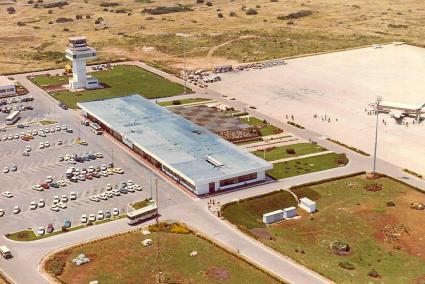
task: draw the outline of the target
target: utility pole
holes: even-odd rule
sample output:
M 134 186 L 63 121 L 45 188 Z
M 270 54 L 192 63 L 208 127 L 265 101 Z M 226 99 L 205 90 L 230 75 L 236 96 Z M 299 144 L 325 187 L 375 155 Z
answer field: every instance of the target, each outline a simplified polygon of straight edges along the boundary
M 184 64 L 184 95 L 186 95 L 187 91 L 187 74 L 186 57 L 186 42 L 185 44 L 186 39 L 184 35 L 183 37 L 183 48 Z
M 373 164 L 373 175 L 377 174 L 376 173 L 376 166 L 377 148 L 378 136 L 379 112 L 379 106 L 382 100 L 382 97 L 378 96 L 376 99 L 375 104 L 376 120 L 375 137 L 374 153 Z

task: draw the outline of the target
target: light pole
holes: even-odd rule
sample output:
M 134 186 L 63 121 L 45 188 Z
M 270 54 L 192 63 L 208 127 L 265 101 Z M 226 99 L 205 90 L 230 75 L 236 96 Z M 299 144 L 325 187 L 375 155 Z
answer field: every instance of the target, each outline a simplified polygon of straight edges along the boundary
M 377 174 L 376 173 L 376 164 L 377 148 L 378 132 L 378 128 L 379 120 L 378 122 L 379 114 L 379 104 L 381 103 L 382 99 L 382 97 L 378 96 L 376 99 L 375 104 L 376 120 L 375 139 L 374 151 L 373 166 L 373 175 Z
M 187 74 L 186 57 L 186 39 L 187 35 L 183 33 L 176 33 L 176 35 L 182 37 L 183 39 L 183 52 L 184 66 L 184 70 L 183 74 L 184 78 L 184 95 L 186 95 L 187 91 Z

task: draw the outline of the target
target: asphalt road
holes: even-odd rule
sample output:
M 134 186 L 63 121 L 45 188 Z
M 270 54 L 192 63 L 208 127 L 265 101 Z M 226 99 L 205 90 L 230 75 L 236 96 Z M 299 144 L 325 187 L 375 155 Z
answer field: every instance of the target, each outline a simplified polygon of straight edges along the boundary
M 118 144 L 106 135 L 96 136 L 88 128 L 81 126 L 78 111 L 66 111 L 52 106 L 58 103 L 44 92 L 26 79 L 26 74 L 14 76 L 28 90 L 44 108 L 45 117 L 53 118 L 73 129 L 76 134 L 89 143 L 87 147 L 72 144 L 73 137 L 57 132 L 48 140 L 62 139 L 68 142 L 45 151 L 34 148 L 34 153 L 18 166 L 23 168 L 8 176 L 1 176 L 1 180 L 17 195 L 13 198 L 6 201 L 0 197 L 0 208 L 7 207 L 20 203 L 23 212 L 16 216 L 8 214 L 1 219 L 0 233 L 5 233 L 28 227 L 43 225 L 53 221 L 59 226 L 65 217 L 76 224 L 82 214 L 95 213 L 100 209 L 105 210 L 112 207 L 125 208 L 127 203 L 151 196 L 152 180 L 158 179 L 158 196 L 161 218 L 178 220 L 187 224 L 196 230 L 230 249 L 239 249 L 240 253 L 251 261 L 291 283 L 328 283 L 329 281 L 300 265 L 295 263 L 248 237 L 227 223 L 212 215 L 207 209 L 207 199 L 194 198 L 153 172 L 123 146 Z M 54 195 L 61 195 L 73 191 L 78 192 L 79 198 L 66 209 L 56 214 L 47 208 L 30 211 L 24 206 L 30 201 L 41 196 L 38 192 L 31 191 L 30 186 L 49 175 L 62 178 L 67 165 L 57 162 L 58 155 L 69 152 L 88 152 L 102 152 L 105 156 L 99 163 L 106 163 L 112 160 L 112 151 L 115 165 L 125 170 L 125 175 L 117 175 L 67 186 L 58 190 L 45 191 L 43 198 L 49 199 Z M 19 243 L 4 239 L 0 242 L 10 247 L 15 256 L 12 260 L 0 259 L 0 267 L 18 283 L 43 283 L 48 282 L 38 272 L 38 265 L 42 257 L 54 250 L 80 242 L 131 229 L 126 223 L 125 219 L 29 243 Z M 336 152 L 346 152 L 351 162 L 345 167 L 289 178 L 276 182 L 219 195 L 214 198 L 222 203 L 308 182 L 370 169 L 371 158 L 360 155 L 328 141 L 318 133 L 310 130 L 303 130 L 289 126 L 285 121 L 276 121 L 263 114 L 250 109 L 243 102 L 231 101 L 212 91 L 188 86 L 201 93 L 195 96 L 209 97 L 268 120 L 279 127 L 307 140 L 310 138 L 326 148 Z M 131 179 L 145 188 L 142 192 L 132 193 L 103 202 L 96 203 L 88 201 L 89 196 L 96 193 L 108 183 L 114 183 Z M 425 188 L 425 182 L 406 175 L 397 166 L 378 160 L 378 170 L 421 188 Z M 23 157 L 19 154 L 25 143 L 17 140 L 2 142 L 11 144 L 0 148 L 0 154 L 6 155 L 9 162 L 22 161 Z M 163 76 L 163 72 L 139 62 L 131 63 Z M 180 83 L 180 79 L 167 74 L 167 78 Z M 41 141 L 36 138 L 32 144 Z

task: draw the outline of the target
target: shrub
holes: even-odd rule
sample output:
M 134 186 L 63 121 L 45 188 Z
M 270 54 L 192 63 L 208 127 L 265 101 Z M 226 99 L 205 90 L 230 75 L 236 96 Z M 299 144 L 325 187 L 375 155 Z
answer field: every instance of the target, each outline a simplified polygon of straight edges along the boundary
M 56 276 L 58 276 L 62 274 L 65 265 L 65 261 L 57 258 L 49 259 L 46 265 L 46 269 Z
M 113 2 L 103 2 L 99 5 L 102 7 L 112 7 L 119 6 L 119 3 Z
M 204 0 L 196 0 L 196 3 L 199 4 L 203 4 L 204 2 Z
M 10 14 L 15 14 L 16 12 L 15 8 L 13 7 L 8 7 L 7 9 L 7 13 Z
M 173 100 L 172 103 L 172 105 L 181 105 L 181 101 L 179 100 Z
M 73 22 L 73 19 L 71 18 L 59 17 L 61 18 L 56 19 L 56 23 L 60 23 Z
M 186 6 L 180 5 L 175 5 L 177 6 L 173 6 L 167 7 L 161 6 L 149 9 L 145 8 L 142 12 L 146 12 L 152 15 L 157 15 L 175 13 L 182 12 L 193 11 L 192 9 Z
M 236 17 L 237 16 L 236 12 L 231 11 L 229 14 L 230 17 Z
M 257 15 L 258 13 L 255 9 L 251 8 L 246 11 L 246 15 Z
M 278 16 L 277 19 L 282 20 L 299 19 L 297 18 L 306 17 L 311 15 L 314 13 L 310 10 L 303 10 L 293 13 L 291 13 L 287 15 L 282 16 Z
M 65 32 L 69 32 L 71 30 L 68 28 L 64 28 L 63 31 Z
M 224 18 L 224 17 L 222 13 L 218 13 L 217 17 L 218 15 L 218 18 Z
M 355 266 L 351 263 L 347 261 L 343 262 L 340 262 L 338 265 L 343 268 L 346 269 L 350 270 L 354 270 L 355 268 Z
M 58 1 L 60 2 L 55 2 L 51 3 L 43 4 L 43 8 L 49 8 L 47 9 L 54 8 L 62 8 L 64 6 L 69 5 L 69 3 L 65 1 Z
M 17 23 L 18 26 L 25 26 L 27 25 L 23 22 L 19 21 Z
M 380 276 L 378 272 L 374 269 L 373 269 L 367 274 L 371 277 L 376 278 L 380 278 Z
M 206 3 L 206 5 L 210 7 L 213 6 L 213 3 L 209 1 L 209 2 Z
M 34 3 L 34 1 L 33 0 L 29 0 L 27 3 L 27 4 L 31 4 L 30 5 Z
M 187 234 L 191 232 L 185 227 L 181 225 L 177 224 L 173 224 L 171 227 L 170 231 L 171 233 L 182 234 Z
M 76 15 L 76 19 L 78 20 L 82 20 L 83 18 L 83 16 L 81 15 Z
M 288 148 L 287 150 L 286 148 L 286 153 L 289 154 L 296 154 L 296 152 L 294 148 Z
M 53 14 L 53 10 L 48 10 L 48 14 Z

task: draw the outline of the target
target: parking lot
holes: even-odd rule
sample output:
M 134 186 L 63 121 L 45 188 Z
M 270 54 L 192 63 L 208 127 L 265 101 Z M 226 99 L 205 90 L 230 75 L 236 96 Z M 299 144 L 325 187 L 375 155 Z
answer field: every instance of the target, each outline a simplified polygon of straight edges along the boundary
M 10 192 L 14 197 L 6 197 L 0 194 L 0 209 L 4 209 L 4 216 L 0 218 L 1 225 L 0 232 L 3 234 L 32 227 L 35 232 L 39 226 L 46 227 L 51 222 L 57 230 L 68 220 L 74 225 L 80 224 L 82 214 L 97 214 L 99 210 L 112 212 L 115 207 L 121 213 L 126 213 L 127 204 L 151 197 L 154 190 L 155 178 L 153 173 L 142 165 L 138 160 L 129 155 L 123 147 L 104 135 L 97 135 L 91 131 L 90 127 L 82 125 L 78 113 L 74 111 L 57 108 L 56 116 L 58 123 L 43 126 L 39 123 L 30 125 L 22 129 L 12 128 L 0 134 L 0 154 L 3 158 L 0 163 L 1 168 L 0 179 L 3 185 L 0 193 Z M 159 180 L 158 187 L 160 191 L 159 198 L 164 206 L 176 203 L 182 195 L 166 183 Z M 135 184 L 130 192 L 125 193 L 120 184 L 130 182 Z M 44 107 L 40 114 L 49 119 L 53 119 L 53 113 L 48 112 L 49 107 Z M 72 182 L 66 177 L 66 173 L 72 166 L 76 182 Z M 55 196 L 61 201 L 63 197 L 67 197 L 68 202 L 56 202 L 57 209 L 51 209 Z M 22 140 L 20 135 L 30 133 L 34 139 Z M 20 212 L 14 215 L 14 206 L 19 206 Z M 40 209 L 39 204 L 40 199 L 44 200 L 45 206 Z M 42 184 L 46 187 L 47 180 L 50 182 L 49 188 L 40 189 Z M 96 201 L 90 200 L 91 196 L 100 196 Z M 71 200 L 71 193 L 75 193 L 77 199 Z M 35 209 L 30 208 L 31 202 L 35 203 Z M 16 134 L 19 138 L 8 139 L 9 136 L 15 137 Z M 75 143 L 85 141 L 87 145 Z M 34 96 L 44 96 L 35 92 Z M 11 170 L 16 165 L 16 171 Z M 93 172 L 87 177 L 89 171 Z M 112 162 L 114 167 L 109 167 Z M 43 101 L 47 99 L 40 97 Z

